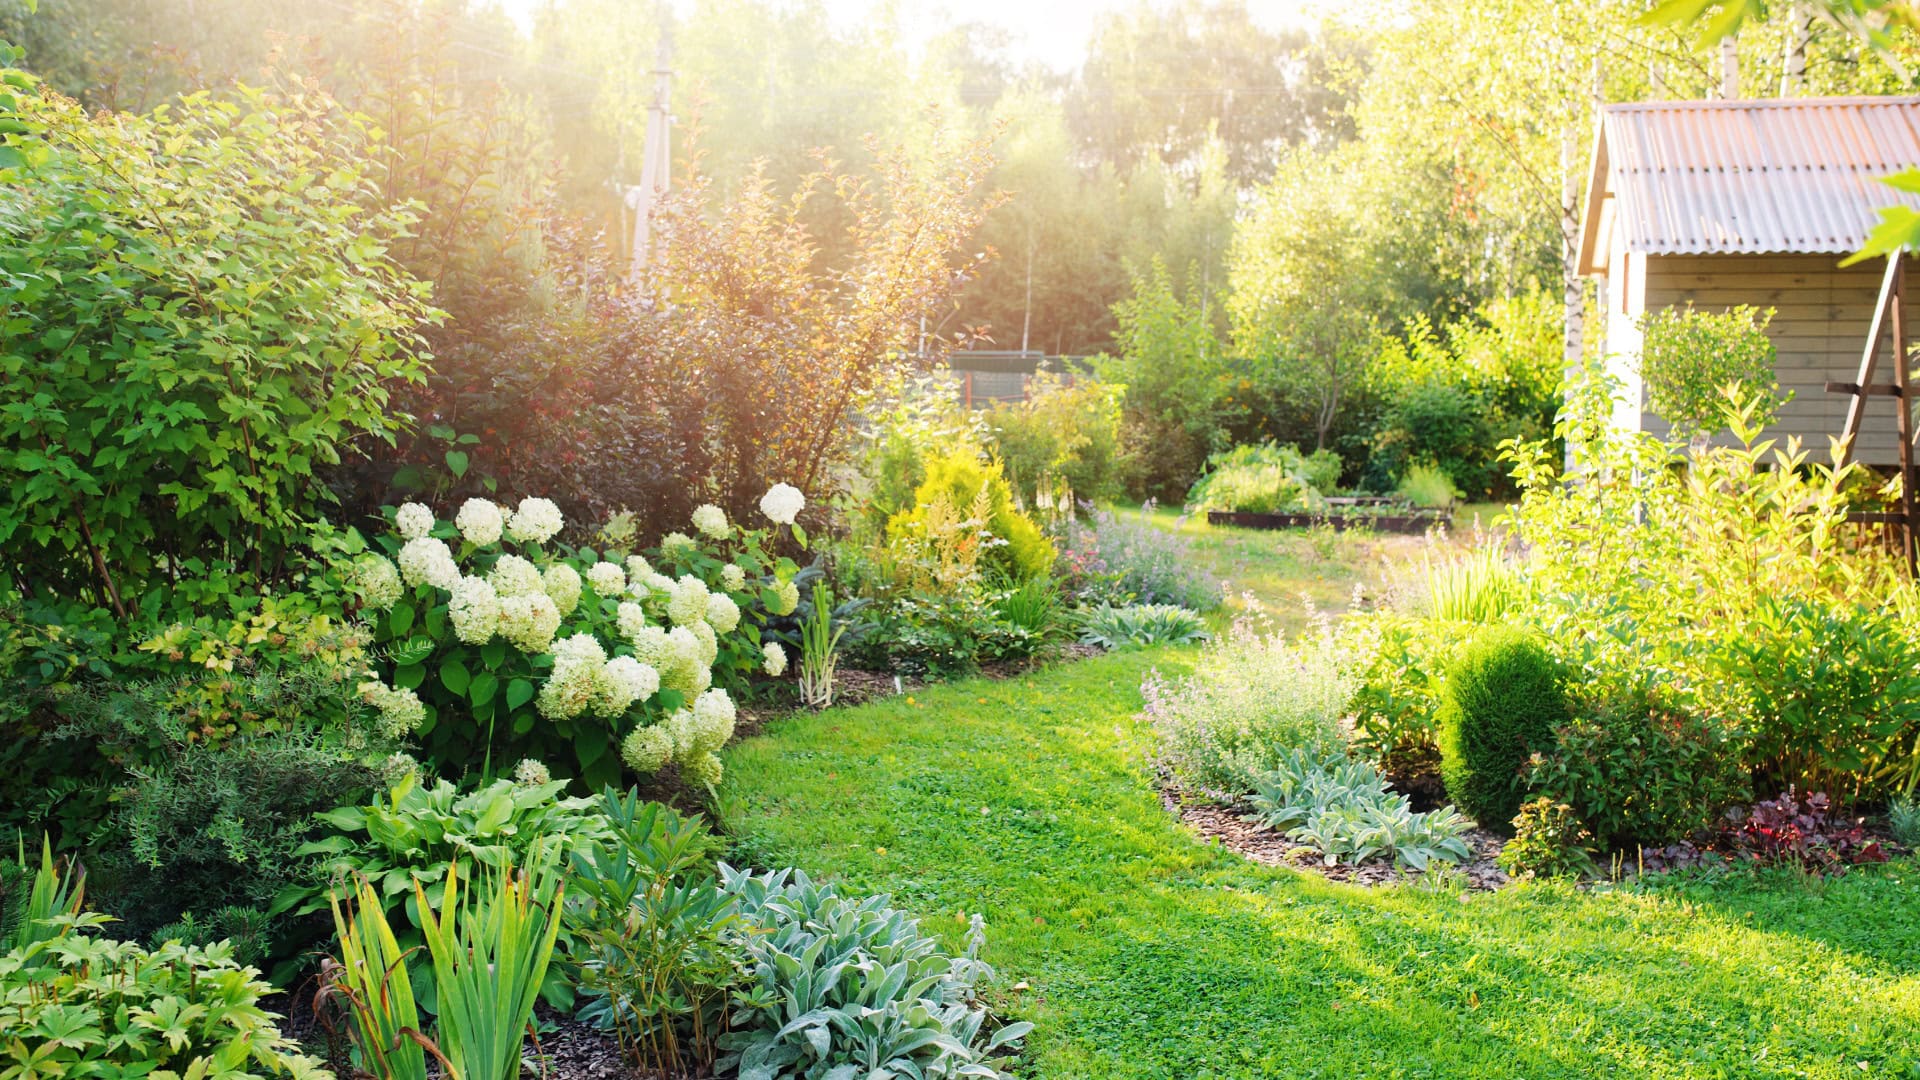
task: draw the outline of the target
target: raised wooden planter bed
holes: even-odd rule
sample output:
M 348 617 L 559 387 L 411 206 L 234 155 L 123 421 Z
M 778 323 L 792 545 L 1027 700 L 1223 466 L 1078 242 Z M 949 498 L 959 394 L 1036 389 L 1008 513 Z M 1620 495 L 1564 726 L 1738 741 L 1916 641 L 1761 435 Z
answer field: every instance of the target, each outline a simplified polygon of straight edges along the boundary
M 1208 511 L 1208 524 L 1266 530 L 1315 527 L 1324 524 L 1338 531 L 1363 528 L 1377 531 L 1420 535 L 1432 527 L 1448 520 L 1448 515 L 1433 511 L 1412 511 L 1405 513 L 1343 513 L 1337 511 L 1317 514 L 1301 513 L 1272 514 L 1223 511 Z

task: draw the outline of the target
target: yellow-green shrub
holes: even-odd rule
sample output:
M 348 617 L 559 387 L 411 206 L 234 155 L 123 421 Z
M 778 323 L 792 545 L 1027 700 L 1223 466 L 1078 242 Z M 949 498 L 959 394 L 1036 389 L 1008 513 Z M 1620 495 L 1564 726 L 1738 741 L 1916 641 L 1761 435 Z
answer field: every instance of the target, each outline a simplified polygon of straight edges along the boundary
M 890 542 L 905 539 L 924 529 L 929 508 L 943 497 L 948 505 L 966 511 L 984 488 L 988 497 L 984 524 L 998 542 L 986 550 L 981 562 L 1007 576 L 1025 579 L 1049 573 L 1056 557 L 1054 546 L 1016 505 L 1000 464 L 996 461 L 984 462 L 962 451 L 929 458 L 926 463 L 926 478 L 915 491 L 915 507 L 892 515 L 886 527 Z

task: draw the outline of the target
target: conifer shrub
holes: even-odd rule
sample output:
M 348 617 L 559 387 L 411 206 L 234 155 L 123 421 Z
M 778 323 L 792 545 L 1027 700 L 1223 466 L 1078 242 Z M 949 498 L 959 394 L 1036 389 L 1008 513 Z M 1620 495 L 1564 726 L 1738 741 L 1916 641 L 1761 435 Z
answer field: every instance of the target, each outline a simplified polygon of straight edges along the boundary
M 1556 727 L 1566 723 L 1571 712 L 1554 662 L 1538 639 L 1512 628 L 1496 627 L 1482 631 L 1461 652 L 1450 667 L 1437 718 L 1442 780 L 1451 800 L 1484 827 L 1506 832 L 1526 796 L 1526 770 L 1531 754 L 1552 749 Z

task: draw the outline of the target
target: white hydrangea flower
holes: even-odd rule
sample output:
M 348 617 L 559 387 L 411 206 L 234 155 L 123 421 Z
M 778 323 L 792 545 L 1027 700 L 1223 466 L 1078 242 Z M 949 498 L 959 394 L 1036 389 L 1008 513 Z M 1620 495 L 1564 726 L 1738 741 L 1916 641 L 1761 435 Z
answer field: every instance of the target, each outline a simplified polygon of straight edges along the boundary
M 387 610 L 399 601 L 403 593 L 403 587 L 399 572 L 391 561 L 380 555 L 368 553 L 354 560 L 348 566 L 346 576 L 348 586 L 367 606 L 377 610 Z
M 675 758 L 684 758 L 691 754 L 696 736 L 692 713 L 690 709 L 681 709 L 664 723 L 673 740 Z
M 600 697 L 595 710 L 597 715 L 609 718 L 621 716 L 634 704 L 651 696 L 659 689 L 660 679 L 656 670 L 631 656 L 619 656 L 611 659 L 603 666 L 600 678 Z
M 647 559 L 639 555 L 630 555 L 624 560 L 628 578 L 633 582 L 636 589 L 643 582 L 654 576 L 656 572 Z
M 582 592 L 582 578 L 570 564 L 556 563 L 546 569 L 542 576 L 543 591 L 554 603 L 563 617 L 572 613 L 578 605 Z
M 409 540 L 400 550 L 397 557 L 400 573 L 408 585 L 428 584 L 441 589 L 450 589 L 460 580 L 461 574 L 450 550 L 445 543 L 435 538 L 423 536 Z
M 672 759 L 674 747 L 672 736 L 663 726 L 656 725 L 636 729 L 627 736 L 621 747 L 621 757 L 633 771 L 640 774 L 651 774 L 664 767 Z
M 723 567 L 720 575 L 723 586 L 730 591 L 739 591 L 744 589 L 746 581 L 745 570 L 738 565 L 730 563 Z
M 601 676 L 607 660 L 604 649 L 592 635 L 580 632 L 553 644 L 554 661 L 551 672 L 536 701 L 537 709 L 543 717 L 556 720 L 577 717 L 594 705 L 601 695 Z
M 425 537 L 430 533 L 435 523 L 434 516 L 428 506 L 415 502 L 407 502 L 398 509 L 395 518 L 395 528 L 398 535 L 404 539 L 409 541 Z
M 523 787 L 537 787 L 551 782 L 551 772 L 545 764 L 535 759 L 527 758 L 520 761 L 512 772 L 516 784 Z
M 714 504 L 702 504 L 693 511 L 691 521 L 697 531 L 711 538 L 724 540 L 729 534 L 729 525 L 724 511 Z
M 502 636 L 522 652 L 533 654 L 545 652 L 551 647 L 561 621 L 560 612 L 552 600 L 543 591 L 530 594 L 506 597 L 500 601 L 500 628 Z
M 710 672 L 707 665 L 702 662 L 702 647 L 699 639 L 688 627 L 674 627 L 666 636 L 663 661 L 655 664 L 666 687 L 688 694 L 697 694 L 710 686 Z M 636 652 L 644 656 L 643 646 L 636 644 Z
M 711 753 L 723 747 L 733 734 L 736 722 L 736 707 L 724 690 L 714 689 L 701 694 L 693 705 L 693 742 L 692 749 L 694 753 Z
M 649 626 L 645 611 L 639 603 L 632 601 L 623 601 L 618 606 L 616 620 L 617 629 L 622 638 L 631 641 L 636 641 Z
M 792 525 L 806 505 L 805 495 L 796 488 L 784 483 L 777 483 L 764 494 L 759 504 L 761 513 L 776 524 Z
M 402 752 L 395 752 L 384 759 L 379 768 L 382 780 L 391 787 L 410 774 L 418 774 L 420 763 L 409 754 Z
M 501 619 L 500 605 L 494 589 L 485 579 L 468 576 L 455 583 L 451 591 L 448 609 L 456 636 L 465 644 L 482 645 L 490 641 L 498 629 Z
M 698 662 L 703 666 L 710 666 L 716 661 L 718 654 L 718 638 L 713 628 L 705 622 L 693 623 L 688 629 L 699 644 Z
M 504 554 L 498 558 L 487 578 L 499 597 L 504 599 L 543 591 L 543 581 L 539 570 L 532 562 L 518 555 Z
M 768 676 L 777 678 L 783 675 L 788 665 L 788 658 L 784 649 L 778 642 L 768 641 L 763 644 L 763 669 Z
M 624 620 L 621 626 L 622 635 L 632 644 L 637 659 L 663 672 L 670 670 L 675 666 L 677 651 L 666 628 L 642 623 L 636 632 L 628 633 Z
M 776 601 L 770 608 L 771 613 L 778 616 L 791 615 L 799 606 L 799 587 L 791 581 L 780 581 L 775 585 Z
M 718 757 L 711 753 L 696 753 L 682 762 L 682 772 L 692 782 L 708 787 L 716 787 L 721 781 L 724 774 L 724 766 Z
M 687 556 L 697 552 L 698 547 L 697 542 L 687 535 L 676 531 L 668 534 L 662 540 L 660 546 L 662 553 L 670 557 L 679 556 Z
M 740 608 L 732 598 L 724 593 L 714 593 L 708 597 L 706 611 L 704 617 L 706 623 L 716 632 L 721 634 L 730 633 L 738 626 L 741 616 Z
M 411 689 L 391 687 L 379 681 L 368 681 L 359 688 L 363 700 L 376 709 L 379 715 L 376 725 L 383 737 L 396 738 L 416 730 L 425 717 L 425 707 Z
M 560 532 L 564 526 L 564 519 L 557 505 L 551 501 L 543 498 L 530 497 L 523 498 L 507 522 L 506 531 L 514 540 L 524 543 L 544 543 Z
M 663 595 L 670 594 L 676 585 L 673 579 L 663 574 L 652 572 L 646 575 L 643 583 L 641 578 L 634 578 L 633 591 L 636 598 L 644 599 L 646 596 L 656 594 Z
M 605 598 L 617 597 L 627 590 L 627 576 L 618 563 L 608 562 L 597 562 L 588 568 L 586 580 L 598 597 Z
M 466 541 L 482 548 L 497 543 L 501 538 L 505 522 L 503 511 L 491 501 L 483 498 L 470 498 L 461 507 L 455 518 L 455 524 Z
M 704 581 L 692 575 L 684 575 L 673 585 L 672 594 L 667 605 L 667 613 L 674 625 L 685 626 L 700 622 L 704 619 L 710 599 L 709 591 Z

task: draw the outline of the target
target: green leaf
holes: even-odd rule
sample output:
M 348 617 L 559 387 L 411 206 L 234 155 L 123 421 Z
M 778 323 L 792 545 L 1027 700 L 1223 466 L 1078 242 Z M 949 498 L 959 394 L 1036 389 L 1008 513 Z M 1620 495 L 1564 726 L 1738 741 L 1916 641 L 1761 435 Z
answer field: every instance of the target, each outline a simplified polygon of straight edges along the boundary
M 468 697 L 475 707 L 490 705 L 498 688 L 498 679 L 491 673 L 483 672 L 473 677 L 468 692 Z
M 400 601 L 388 612 L 388 631 L 391 638 L 404 638 L 412 629 L 416 616 L 415 608 L 407 601 Z
M 469 465 L 469 455 L 461 451 L 448 451 L 445 455 L 446 464 L 456 478 L 463 477 Z
M 510 681 L 507 687 L 505 698 L 509 710 L 518 710 L 532 699 L 536 692 L 535 685 L 531 680 L 523 678 L 517 678 Z
M 471 681 L 471 677 L 467 669 L 458 656 L 449 656 L 440 665 L 439 672 L 441 683 L 449 691 L 456 695 L 462 695 L 466 692 Z
M 420 664 L 409 664 L 398 667 L 395 671 L 393 681 L 396 687 L 404 689 L 417 689 L 424 681 L 426 673 L 424 665 Z

